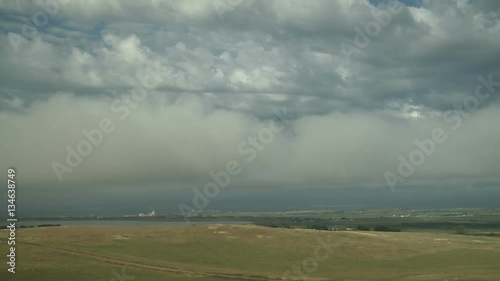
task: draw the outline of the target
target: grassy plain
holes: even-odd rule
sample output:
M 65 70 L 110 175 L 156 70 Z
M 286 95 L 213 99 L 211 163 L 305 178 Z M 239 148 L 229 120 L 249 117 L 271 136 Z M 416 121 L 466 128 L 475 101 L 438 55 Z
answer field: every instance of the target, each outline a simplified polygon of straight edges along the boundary
M 142 227 L 65 227 L 57 227 L 18 229 L 16 274 L 7 273 L 7 264 L 2 262 L 0 268 L 0 280 L 93 280 L 124 281 L 129 280 L 246 280 L 252 277 L 266 279 L 281 278 L 286 271 L 299 266 L 302 276 L 293 273 L 287 276 L 290 280 L 304 278 L 308 280 L 348 280 L 456 281 L 500 280 L 500 239 L 496 237 L 480 237 L 434 232 L 401 232 L 323 231 L 300 229 L 283 229 L 249 225 L 243 226 L 213 225 L 209 226 Z M 328 251 L 322 249 L 321 254 L 327 258 L 314 264 L 309 263 L 310 272 L 304 269 L 303 262 L 310 261 L 321 244 L 318 239 L 328 244 Z M 113 262 L 121 261 L 187 271 L 183 273 L 177 273 Z M 7 230 L 0 230 L 0 250 L 5 262 L 7 251 Z M 120 273 L 123 267 L 130 279 L 119 280 L 112 273 L 113 269 Z M 223 278 L 209 275 L 213 273 L 230 275 Z M 73 253 L 86 253 L 90 256 L 79 256 Z M 112 260 L 99 260 L 93 257 L 104 257 Z M 60 252 L 52 249 L 64 249 L 69 252 Z

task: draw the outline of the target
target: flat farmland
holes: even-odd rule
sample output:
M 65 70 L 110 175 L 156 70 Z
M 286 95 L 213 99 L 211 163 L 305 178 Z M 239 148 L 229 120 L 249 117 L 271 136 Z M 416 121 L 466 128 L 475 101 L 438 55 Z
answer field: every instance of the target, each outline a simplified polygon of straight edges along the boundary
M 19 229 L 17 235 L 17 255 L 16 274 L 7 272 L 7 264 L 3 261 L 0 276 L 2 280 L 123 280 L 281 280 L 401 280 L 407 281 L 500 280 L 500 239 L 496 237 L 480 237 L 434 232 L 399 232 L 323 231 L 300 229 L 285 229 L 257 226 L 209 225 L 211 226 L 136 227 L 71 226 Z M 0 251 L 8 254 L 7 230 L 1 230 L 0 235 Z

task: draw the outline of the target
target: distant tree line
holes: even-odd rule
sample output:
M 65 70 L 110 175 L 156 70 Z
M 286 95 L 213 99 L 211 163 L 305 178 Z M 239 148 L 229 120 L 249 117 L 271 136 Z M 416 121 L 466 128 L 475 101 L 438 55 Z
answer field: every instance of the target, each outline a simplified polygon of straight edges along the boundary
M 393 228 L 387 227 L 389 226 L 385 226 L 379 225 L 381 226 L 375 226 L 373 229 L 375 231 L 392 232 L 401 232 L 401 230 L 399 229 Z M 363 225 L 359 225 L 355 228 L 358 230 L 363 231 L 370 231 L 371 229 L 369 226 Z
M 292 228 L 289 224 L 283 223 L 279 224 L 275 223 L 270 223 L 267 225 L 263 225 L 266 226 L 276 228 Z
M 322 230 L 329 230 L 329 227 L 325 224 L 312 224 L 314 225 L 309 225 L 308 227 L 309 229 Z

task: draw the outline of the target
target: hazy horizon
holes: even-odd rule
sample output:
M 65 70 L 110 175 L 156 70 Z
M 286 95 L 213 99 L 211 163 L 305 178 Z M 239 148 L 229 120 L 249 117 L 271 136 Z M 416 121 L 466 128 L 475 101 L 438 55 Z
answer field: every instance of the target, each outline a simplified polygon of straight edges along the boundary
M 229 1 L 210 1 L 49 1 L 45 4 L 26 1 L 3 1 L 0 5 L 0 84 L 0 178 L 5 179 L 7 168 L 16 168 L 18 215 L 100 215 L 144 212 L 152 209 L 167 213 L 185 213 L 191 210 L 274 210 L 336 208 L 347 205 L 362 208 L 399 208 L 498 207 L 500 184 L 500 98 L 500 1 Z

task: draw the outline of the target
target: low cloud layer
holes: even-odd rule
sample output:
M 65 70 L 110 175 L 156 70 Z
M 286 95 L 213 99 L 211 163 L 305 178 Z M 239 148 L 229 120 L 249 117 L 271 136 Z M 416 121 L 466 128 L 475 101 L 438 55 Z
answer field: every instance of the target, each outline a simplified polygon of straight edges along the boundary
M 425 151 L 414 142 L 432 139 L 432 130 L 441 129 L 446 133 L 444 143 L 435 143 L 433 151 L 409 179 L 413 183 L 432 180 L 439 182 L 461 178 L 474 181 L 499 181 L 497 170 L 500 155 L 497 148 L 500 132 L 494 129 L 500 114 L 499 107 L 494 107 L 471 113 L 469 119 L 453 113 L 446 119 L 440 117 L 413 119 L 396 118 L 386 112 L 356 111 L 297 117 L 288 109 L 277 108 L 288 123 L 282 123 L 279 119 L 260 119 L 243 113 L 213 108 L 197 95 L 185 94 L 171 103 L 160 93 L 154 92 L 125 115 L 125 111 L 113 111 L 111 98 L 79 97 L 65 93 L 54 95 L 49 100 L 35 103 L 23 110 L 3 112 L 0 116 L 5 131 L 13 133 L 2 135 L 2 142 L 10 145 L 2 147 L 1 154 L 11 161 L 2 164 L 17 167 L 23 175 L 22 180 L 27 185 L 91 185 L 95 184 L 132 185 L 162 184 L 166 188 L 180 184 L 195 186 L 211 180 L 208 173 L 226 169 L 226 164 L 232 160 L 238 161 L 244 171 L 233 179 L 233 184 L 250 187 L 281 186 L 381 186 L 386 184 L 384 171 L 397 173 L 400 155 L 408 161 L 410 153 L 416 150 Z M 103 119 L 110 120 L 109 133 L 103 132 L 100 125 Z M 271 120 L 279 127 L 286 126 L 283 131 L 269 130 Z M 72 171 L 66 171 L 53 162 L 58 162 Z M 64 181 L 58 182 L 58 172 Z M 266 129 L 273 134 L 261 132 Z

